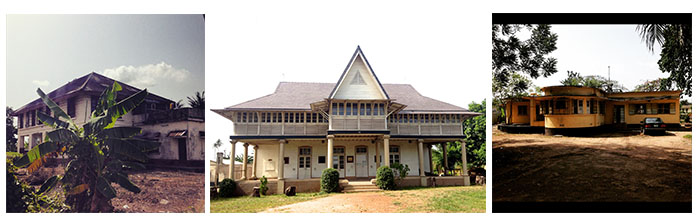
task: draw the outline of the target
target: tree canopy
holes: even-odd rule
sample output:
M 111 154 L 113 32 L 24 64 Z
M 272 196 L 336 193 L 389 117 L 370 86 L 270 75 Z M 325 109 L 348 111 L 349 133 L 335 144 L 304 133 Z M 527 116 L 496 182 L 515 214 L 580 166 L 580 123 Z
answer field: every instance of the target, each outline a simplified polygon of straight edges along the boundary
M 599 75 L 581 76 L 580 73 L 572 71 L 567 71 L 569 77 L 559 82 L 563 85 L 568 86 L 580 86 L 596 88 L 600 89 L 606 92 L 622 92 L 628 90 L 623 86 L 617 81 L 615 80 L 609 80 L 604 77 Z
M 557 72 L 556 66 L 557 62 L 556 58 L 550 57 L 544 57 L 556 49 L 557 34 L 551 32 L 551 25 L 543 24 L 538 25 L 498 24 L 492 25 L 492 68 L 493 76 L 497 81 L 507 83 L 511 74 L 520 73 L 527 75 L 531 78 L 535 79 L 541 76 L 547 77 Z M 526 40 L 521 40 L 517 37 L 517 33 L 526 27 L 530 32 L 530 38 Z
M 11 115 L 13 111 L 12 107 L 6 106 L 6 151 L 16 151 L 17 143 L 17 137 L 16 139 L 17 129 L 13 123 L 13 118 Z
M 661 71 L 669 74 L 668 80 L 657 82 L 662 87 L 670 88 L 675 87 L 683 91 L 683 95 L 692 96 L 692 28 L 690 24 L 644 24 L 637 26 L 637 30 L 644 41 L 652 52 L 655 42 L 659 44 L 662 50 L 660 55 L 661 57 L 657 63 Z
M 657 78 L 659 79 L 652 80 L 648 80 L 643 83 L 636 86 L 635 85 L 634 91 L 639 92 L 646 92 L 661 91 L 674 90 L 678 90 L 672 85 L 674 84 L 667 84 L 668 81 L 669 83 L 669 79 L 665 78 Z

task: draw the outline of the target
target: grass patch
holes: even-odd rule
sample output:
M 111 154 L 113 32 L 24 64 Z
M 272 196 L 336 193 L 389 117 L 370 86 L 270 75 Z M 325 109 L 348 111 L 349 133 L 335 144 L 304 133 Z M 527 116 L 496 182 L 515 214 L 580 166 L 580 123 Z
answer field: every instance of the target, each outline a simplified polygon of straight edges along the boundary
M 684 135 L 683 138 L 690 139 L 692 139 L 692 134 L 686 134 L 688 135 Z
M 485 186 L 472 186 L 470 187 L 463 187 L 466 189 L 460 189 L 444 191 L 444 192 L 431 198 L 428 205 L 432 213 L 433 212 L 485 212 L 486 207 L 485 200 Z
M 322 197 L 328 196 L 331 194 L 315 193 L 297 193 L 297 195 L 289 197 L 283 194 L 272 195 L 264 196 L 260 198 L 247 196 L 230 198 L 219 198 L 211 199 L 210 211 L 213 213 L 253 213 L 263 211 L 267 209 L 276 207 L 310 200 Z
M 485 202 L 485 186 L 470 186 L 468 187 L 460 186 L 454 187 L 440 187 L 436 188 L 426 187 L 413 187 L 403 188 L 397 191 L 386 191 L 384 195 L 396 198 L 402 202 L 394 201 L 393 204 L 399 207 L 398 211 L 404 213 L 429 212 L 440 212 L 444 213 L 461 212 L 485 212 L 486 205 Z

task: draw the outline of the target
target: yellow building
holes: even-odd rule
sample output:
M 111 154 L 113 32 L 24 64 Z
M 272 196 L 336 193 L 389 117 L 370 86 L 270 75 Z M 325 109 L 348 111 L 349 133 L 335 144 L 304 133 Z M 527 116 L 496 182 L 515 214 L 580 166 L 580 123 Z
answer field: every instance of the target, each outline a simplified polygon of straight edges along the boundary
M 506 106 L 506 125 L 522 125 L 536 127 L 544 127 L 546 135 L 586 130 L 599 127 L 608 126 L 616 128 L 638 127 L 645 117 L 659 117 L 669 126 L 680 126 L 679 103 L 681 91 L 633 92 L 606 93 L 596 88 L 576 86 L 553 86 L 542 88 L 544 96 L 530 96 L 515 100 L 507 101 Z

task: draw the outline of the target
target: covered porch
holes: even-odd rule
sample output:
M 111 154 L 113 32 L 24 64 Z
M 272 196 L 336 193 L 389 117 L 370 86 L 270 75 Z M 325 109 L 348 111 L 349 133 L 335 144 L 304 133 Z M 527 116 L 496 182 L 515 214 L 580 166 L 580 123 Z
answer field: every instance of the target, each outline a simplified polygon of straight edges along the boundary
M 320 188 L 320 177 L 323 170 L 327 168 L 335 168 L 340 172 L 341 182 L 341 187 L 351 181 L 371 181 L 375 177 L 377 167 L 399 162 L 410 167 L 409 175 L 402 181 L 401 186 L 430 186 L 469 185 L 468 173 L 463 168 L 460 176 L 436 177 L 428 177 L 433 170 L 431 162 L 432 156 L 430 149 L 433 145 L 457 141 L 462 138 L 441 138 L 437 136 L 393 136 L 381 132 L 335 133 L 325 136 L 287 136 L 282 138 L 278 137 L 252 136 L 231 136 L 233 154 L 237 143 L 242 143 L 244 159 L 248 159 L 249 149 L 253 149 L 252 156 L 252 163 L 243 162 L 242 167 L 236 168 L 229 164 L 228 169 L 215 168 L 218 176 L 220 171 L 228 170 L 228 177 L 237 181 L 242 193 L 252 192 L 252 187 L 259 186 L 259 178 L 265 176 L 268 180 L 269 193 L 282 193 L 286 187 L 295 186 L 298 192 L 318 192 Z M 466 164 L 466 144 L 461 142 L 462 162 Z M 233 179 L 230 175 L 237 175 Z M 244 172 L 233 172 L 239 170 Z

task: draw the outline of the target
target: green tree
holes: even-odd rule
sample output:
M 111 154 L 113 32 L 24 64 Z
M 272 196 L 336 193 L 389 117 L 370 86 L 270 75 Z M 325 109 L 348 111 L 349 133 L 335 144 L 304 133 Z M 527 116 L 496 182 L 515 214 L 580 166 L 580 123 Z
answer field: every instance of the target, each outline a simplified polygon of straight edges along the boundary
M 173 109 L 177 109 L 184 108 L 184 103 L 183 105 L 182 100 L 178 100 L 180 101 L 177 101 L 174 105 Z
M 472 102 L 469 106 L 469 110 L 473 112 L 484 113 L 483 115 L 472 117 L 464 121 L 464 132 L 466 136 L 467 160 L 467 169 L 476 168 L 483 168 L 486 163 L 486 114 L 485 116 L 486 108 L 486 102 L 485 99 L 480 103 Z M 460 157 L 457 162 L 463 167 L 464 167 Z
M 189 106 L 196 109 L 203 109 L 205 108 L 205 104 L 204 91 L 202 91 L 201 95 L 200 92 L 196 92 L 195 96 L 191 97 L 187 97 Z
M 666 84 L 669 80 L 666 78 L 657 78 L 659 79 L 652 80 L 648 80 L 643 83 L 636 86 L 635 85 L 634 91 L 639 92 L 648 92 L 661 91 L 674 90 L 678 90 L 671 84 Z
M 517 99 L 527 95 L 527 91 L 532 85 L 532 81 L 528 77 L 517 74 L 514 74 L 507 77 L 509 81 L 499 81 L 495 78 L 492 79 L 492 87 L 493 105 L 499 112 L 498 122 L 504 121 L 506 117 L 505 115 L 506 103 L 508 100 Z
M 239 162 L 243 163 L 243 154 L 239 154 L 241 155 L 236 155 L 234 160 Z M 247 162 L 250 164 L 252 164 L 253 160 L 253 156 L 252 155 L 248 155 Z
M 637 30 L 644 41 L 652 53 L 655 43 L 659 44 L 662 50 L 660 55 L 661 57 L 657 63 L 661 71 L 670 74 L 666 81 L 659 82 L 661 85 L 667 88 L 675 87 L 683 91 L 683 94 L 692 97 L 692 26 L 689 24 L 643 24 L 637 26 Z
M 112 86 L 106 89 L 99 98 L 97 106 L 91 115 L 91 119 L 81 127 L 75 124 L 67 114 L 40 89 L 36 90 L 42 100 L 57 117 L 53 117 L 42 112 L 37 113 L 38 119 L 44 124 L 55 129 L 47 134 L 48 140 L 34 147 L 14 163 L 19 167 L 27 167 L 27 171 L 31 173 L 41 167 L 47 156 L 59 154 L 67 156 L 69 160 L 63 175 L 55 175 L 49 178 L 42 186 L 42 190 L 49 190 L 58 185 L 62 187 L 65 192 L 67 204 L 71 206 L 71 210 L 77 212 L 111 212 L 113 208 L 110 203 L 111 199 L 116 197 L 116 192 L 111 184 L 115 183 L 129 191 L 138 193 L 142 190 L 128 179 L 129 170 L 145 169 L 144 164 L 148 158 L 146 153 L 158 148 L 159 143 L 135 138 L 132 137 L 140 133 L 141 129 L 137 127 L 114 127 L 116 120 L 140 105 L 148 94 L 146 90 L 138 92 L 119 102 L 116 102 L 117 94 L 123 88 L 115 81 Z
M 217 140 L 213 145 L 213 149 L 214 147 L 215 154 L 218 153 L 219 149 L 223 144 L 221 140 L 222 139 L 217 139 Z
M 581 77 L 580 73 L 572 71 L 567 71 L 567 73 L 568 77 L 560 82 L 562 85 L 567 86 L 582 86 L 584 81 L 583 77 Z
M 498 24 L 492 24 L 492 66 L 493 78 L 500 82 L 507 83 L 511 74 L 518 73 L 522 73 L 527 75 L 531 78 L 535 79 L 541 76 L 546 77 L 557 72 L 556 66 L 557 60 L 552 57 L 545 57 L 550 53 L 557 49 L 556 42 L 558 38 L 557 34 L 551 32 L 551 25 L 543 24 L 538 25 Z M 530 38 L 526 40 L 520 40 L 517 35 L 524 27 L 530 31 Z
M 13 117 L 10 115 L 14 112 L 13 111 L 12 107 L 6 106 L 6 150 L 7 152 L 11 152 L 16 151 L 17 144 L 17 140 L 16 136 L 17 134 L 17 129 L 14 125 Z
M 602 76 L 598 75 L 591 75 L 589 76 L 584 76 L 583 79 L 583 86 L 601 89 L 602 90 L 606 92 L 621 92 L 626 91 L 628 90 L 617 81 L 615 80 L 609 80 L 606 78 Z

